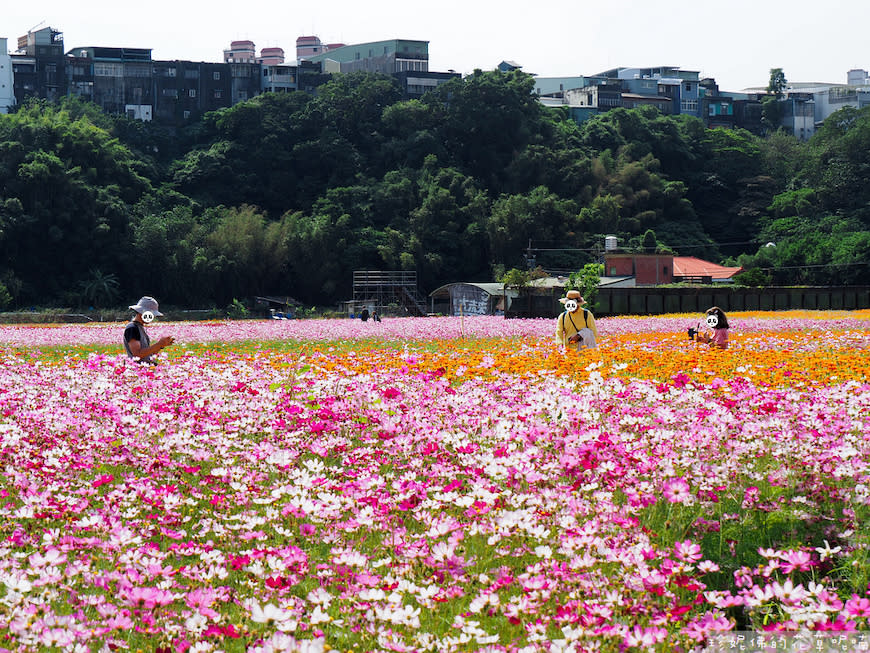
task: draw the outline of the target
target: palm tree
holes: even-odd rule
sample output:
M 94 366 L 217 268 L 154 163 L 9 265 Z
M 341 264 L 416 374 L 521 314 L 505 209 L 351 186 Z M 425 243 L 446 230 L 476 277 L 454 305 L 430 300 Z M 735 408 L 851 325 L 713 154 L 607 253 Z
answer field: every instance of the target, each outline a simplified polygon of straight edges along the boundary
M 90 278 L 81 282 L 79 286 L 82 297 L 86 302 L 96 307 L 104 306 L 115 301 L 119 294 L 119 282 L 116 275 L 112 273 L 104 274 L 100 269 L 91 269 L 89 272 Z

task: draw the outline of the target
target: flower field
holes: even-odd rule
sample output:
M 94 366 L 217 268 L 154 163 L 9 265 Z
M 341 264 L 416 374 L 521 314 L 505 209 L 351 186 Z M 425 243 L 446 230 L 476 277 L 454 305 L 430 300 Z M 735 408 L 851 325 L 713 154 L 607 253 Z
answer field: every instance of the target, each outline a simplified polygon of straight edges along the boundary
M 177 337 L 156 368 L 131 364 L 121 354 L 122 324 L 0 327 L 0 650 L 139 651 L 552 651 L 701 650 L 711 635 L 730 630 L 870 630 L 870 312 L 729 313 L 731 347 L 726 351 L 699 347 L 685 336 L 697 316 L 599 319 L 601 347 L 581 354 L 561 352 L 554 343 L 555 321 L 475 318 L 156 323 L 148 331 Z

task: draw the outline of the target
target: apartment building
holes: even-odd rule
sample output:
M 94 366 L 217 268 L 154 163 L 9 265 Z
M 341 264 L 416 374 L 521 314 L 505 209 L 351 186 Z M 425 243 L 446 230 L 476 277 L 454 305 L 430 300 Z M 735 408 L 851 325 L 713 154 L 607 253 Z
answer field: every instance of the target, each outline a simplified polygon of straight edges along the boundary
M 321 53 L 305 56 L 299 60 L 321 64 L 324 73 L 349 73 L 358 71 L 376 73 L 392 76 L 398 80 L 406 98 L 417 98 L 452 78 L 462 77 L 458 72 L 429 72 L 428 41 L 394 39 L 391 40 L 323 48 Z

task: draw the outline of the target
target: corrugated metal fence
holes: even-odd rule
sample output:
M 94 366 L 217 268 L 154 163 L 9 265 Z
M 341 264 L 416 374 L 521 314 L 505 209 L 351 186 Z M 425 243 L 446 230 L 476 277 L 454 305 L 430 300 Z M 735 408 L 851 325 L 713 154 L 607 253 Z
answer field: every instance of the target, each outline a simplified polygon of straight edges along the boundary
M 718 306 L 726 312 L 736 311 L 813 310 L 853 310 L 870 308 L 870 286 L 830 287 L 770 287 L 762 288 L 699 286 L 683 288 L 668 287 L 604 288 L 599 289 L 595 305 L 590 307 L 597 316 L 618 315 L 653 315 L 669 313 L 702 313 L 712 306 Z M 555 317 L 563 310 L 558 300 L 563 294 L 561 290 L 555 290 L 551 296 L 521 292 L 505 317 Z

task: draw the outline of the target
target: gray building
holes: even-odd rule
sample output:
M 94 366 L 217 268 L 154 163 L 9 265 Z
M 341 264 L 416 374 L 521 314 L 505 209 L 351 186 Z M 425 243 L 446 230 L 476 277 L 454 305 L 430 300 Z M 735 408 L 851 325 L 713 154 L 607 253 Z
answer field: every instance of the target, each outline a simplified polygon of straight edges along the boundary
M 50 27 L 44 27 L 19 38 L 17 52 L 11 56 L 14 81 L 13 86 L 16 104 L 21 104 L 32 97 L 55 101 L 66 94 L 65 61 L 62 32 Z

